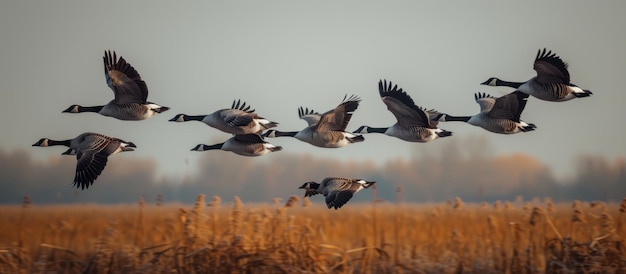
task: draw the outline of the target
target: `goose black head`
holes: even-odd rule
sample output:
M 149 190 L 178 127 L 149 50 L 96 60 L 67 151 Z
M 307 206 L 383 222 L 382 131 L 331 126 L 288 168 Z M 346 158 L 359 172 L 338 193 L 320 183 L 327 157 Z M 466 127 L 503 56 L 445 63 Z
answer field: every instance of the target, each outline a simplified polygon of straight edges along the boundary
M 498 83 L 499 79 L 495 77 L 492 77 L 490 78 L 486 81 L 480 84 L 482 85 L 493 86 L 497 86 L 497 81 Z
M 298 188 L 301 189 L 305 189 L 305 193 L 304 197 L 308 197 L 320 194 L 317 190 L 320 185 L 321 184 L 316 183 L 311 181 L 312 182 L 307 182 Z
M 79 113 L 79 108 L 81 108 L 81 106 L 79 105 L 73 104 L 75 105 L 72 105 L 66 109 L 61 112 L 63 113 Z
M 311 188 L 311 184 L 315 182 L 306 182 L 301 186 L 300 185 L 299 189 L 309 189 Z
M 276 130 L 270 130 L 272 129 L 265 131 L 261 136 L 265 138 L 273 138 L 277 137 L 276 132 Z
M 182 114 L 177 114 L 177 115 L 170 119 L 169 121 L 172 122 L 184 122 L 186 121 L 185 117 L 188 115 Z
M 41 139 L 31 146 L 35 146 L 46 147 L 50 145 L 48 145 L 49 139 L 47 138 L 43 138 Z

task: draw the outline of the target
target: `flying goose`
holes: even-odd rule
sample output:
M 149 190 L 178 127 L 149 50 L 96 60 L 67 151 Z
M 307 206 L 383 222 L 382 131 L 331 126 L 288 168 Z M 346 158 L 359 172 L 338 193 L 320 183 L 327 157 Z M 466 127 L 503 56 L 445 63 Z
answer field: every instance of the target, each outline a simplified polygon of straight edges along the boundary
M 527 101 L 528 95 L 519 91 L 515 91 L 511 93 L 497 98 L 495 98 L 485 93 L 475 93 L 474 97 L 481 109 L 478 114 L 471 116 L 454 116 L 442 113 L 435 117 L 435 120 L 447 122 L 448 121 L 462 121 L 472 125 L 481 127 L 491 132 L 503 134 L 515 134 L 513 133 L 532 131 L 537 127 L 533 124 L 529 124 L 519 119 Z
M 368 188 L 377 182 L 372 181 L 368 181 L 361 179 L 356 179 L 333 177 L 324 178 L 320 184 L 312 181 L 304 183 L 299 189 L 305 189 L 305 197 L 313 196 L 317 194 L 323 194 L 328 208 L 335 208 L 336 211 L 339 207 L 340 208 L 350 200 L 357 191 Z
M 241 103 L 240 99 L 232 102 L 233 103 L 230 109 L 221 109 L 207 115 L 193 115 L 179 114 L 168 121 L 176 122 L 199 121 L 224 132 L 237 135 L 240 134 L 257 134 L 267 129 L 276 127 L 278 123 L 270 121 L 254 113 L 254 109 L 250 110 L 250 106 L 246 106 L 245 102 Z
M 275 146 L 263 140 L 261 136 L 257 134 L 239 134 L 241 135 L 236 135 L 230 138 L 225 142 L 212 145 L 199 144 L 190 150 L 193 151 L 221 150 L 230 151 L 239 155 L 246 156 L 261 156 L 268 153 L 282 150 L 282 146 Z
M 592 96 L 592 92 L 588 90 L 584 90 L 570 82 L 570 76 L 568 70 L 568 65 L 560 57 L 544 48 L 543 51 L 539 50 L 536 56 L 533 67 L 538 75 L 525 82 L 514 82 L 504 81 L 494 77 L 490 78 L 481 84 L 491 86 L 506 86 L 514 88 L 522 92 L 542 100 L 560 102 L 582 97 Z
M 438 122 L 428 118 L 440 114 L 434 110 L 426 110 L 417 106 L 409 95 L 400 88 L 385 80 L 379 80 L 379 93 L 388 110 L 394 115 L 397 121 L 395 124 L 389 127 L 381 127 L 377 128 L 364 125 L 352 133 L 382 133 L 389 136 L 395 137 L 408 142 L 429 142 L 441 137 L 451 136 L 452 132 L 437 128 Z
M 104 64 L 104 70 L 107 84 L 113 91 L 115 98 L 105 105 L 86 107 L 74 104 L 62 112 L 67 113 L 72 113 L 93 112 L 122 120 L 142 120 L 150 118 L 154 115 L 168 110 L 170 108 L 147 101 L 148 93 L 148 89 L 146 84 L 141 78 L 138 72 L 121 56 L 118 59 L 115 52 L 106 51 L 103 58 Z
M 47 138 L 43 138 L 31 146 L 45 147 L 62 145 L 70 148 L 62 154 L 65 155 L 76 155 L 77 162 L 75 175 L 73 185 L 78 188 L 83 189 L 89 188 L 101 173 L 105 167 L 109 156 L 120 152 L 129 151 L 133 151 L 136 147 L 134 143 L 96 133 L 87 132 L 79 135 L 75 138 L 61 141 L 53 140 Z
M 320 115 L 312 110 L 309 112 L 307 107 L 306 112 L 301 106 L 299 109 L 299 117 L 309 123 L 307 127 L 300 131 L 285 132 L 274 130 L 268 130 L 262 135 L 265 137 L 293 137 L 299 140 L 318 147 L 329 148 L 340 148 L 352 143 L 365 141 L 363 135 L 358 135 L 345 131 L 346 128 L 354 111 L 357 109 L 361 99 L 354 95 L 347 97 L 347 94 L 340 104 L 335 108 Z

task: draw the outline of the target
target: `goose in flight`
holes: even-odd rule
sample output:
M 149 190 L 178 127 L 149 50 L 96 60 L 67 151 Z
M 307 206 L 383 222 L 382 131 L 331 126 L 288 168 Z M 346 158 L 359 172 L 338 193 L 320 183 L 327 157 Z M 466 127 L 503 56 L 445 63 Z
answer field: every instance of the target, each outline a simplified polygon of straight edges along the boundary
M 396 118 L 396 123 L 389 127 L 381 127 L 377 128 L 364 125 L 352 133 L 380 133 L 410 142 L 419 142 L 423 143 L 432 141 L 438 138 L 443 137 L 451 136 L 452 132 L 437 128 L 438 122 L 429 118 L 441 114 L 434 110 L 427 110 L 416 105 L 410 96 L 400 88 L 385 80 L 379 80 L 379 93 L 382 100 L 385 104 L 387 108 Z
M 305 189 L 305 193 L 304 197 L 309 197 L 318 194 L 324 194 L 327 207 L 336 209 L 340 208 L 352 198 L 354 194 L 363 189 L 366 189 L 377 183 L 373 181 L 368 181 L 361 179 L 357 179 L 333 177 L 324 178 L 320 184 L 312 181 L 304 183 L 299 189 Z
M 309 123 L 307 127 L 300 131 L 285 132 L 274 130 L 268 130 L 262 135 L 265 137 L 293 137 L 299 140 L 318 147 L 329 148 L 340 148 L 352 143 L 364 141 L 364 136 L 355 134 L 345 131 L 353 113 L 357 109 L 361 99 L 354 95 L 347 97 L 347 94 L 340 104 L 335 108 L 320 115 L 312 110 L 311 111 L 305 110 L 301 107 L 299 109 L 299 117 Z
M 199 144 L 190 150 L 195 151 L 220 150 L 230 151 L 239 155 L 252 157 L 257 156 L 261 156 L 273 152 L 282 150 L 282 146 L 275 146 L 263 140 L 261 136 L 257 134 L 239 134 L 241 135 L 236 135 L 230 138 L 225 142 L 212 145 Z
M 255 109 L 250 109 L 249 104 L 248 107 L 244 101 L 242 104 L 240 100 L 234 100 L 230 109 L 221 109 L 207 115 L 193 115 L 179 114 L 168 121 L 176 122 L 199 121 L 224 132 L 237 135 L 248 134 L 258 134 L 263 131 L 277 126 L 277 122 L 270 121 L 254 113 Z
M 69 107 L 62 112 L 67 113 L 72 113 L 93 112 L 122 120 L 142 120 L 150 118 L 157 113 L 162 113 L 170 108 L 147 101 L 148 93 L 148 89 L 146 84 L 141 78 L 139 74 L 121 55 L 118 60 L 116 52 L 106 51 L 103 58 L 104 64 L 104 70 L 107 84 L 113 91 L 115 98 L 105 105 L 84 107 L 76 104 Z
M 47 138 L 43 138 L 31 146 L 47 147 L 52 146 L 66 146 L 70 148 L 62 154 L 65 155 L 76 155 L 77 163 L 73 185 L 78 188 L 83 189 L 89 188 L 101 173 L 107 164 L 108 157 L 119 152 L 132 151 L 136 148 L 134 143 L 96 133 L 86 132 L 72 139 L 58 141 Z
M 502 134 L 512 134 L 520 132 L 525 132 L 534 130 L 537 126 L 525 122 L 520 119 L 521 114 L 527 102 L 528 95 L 519 91 L 514 91 L 512 93 L 496 98 L 484 93 L 475 93 L 475 98 L 476 102 L 480 107 L 480 112 L 472 116 L 453 116 L 448 114 L 442 113 L 433 118 L 436 120 L 445 122 L 452 121 L 462 121 L 472 125 L 481 127 L 491 132 Z
M 570 82 L 570 75 L 568 71 L 568 64 L 563 61 L 560 57 L 544 48 L 543 51 L 539 50 L 536 56 L 533 67 L 538 75 L 525 82 L 512 82 L 501 80 L 495 76 L 480 84 L 491 86 L 506 86 L 514 88 L 524 93 L 535 97 L 542 100 L 560 102 L 570 100 L 576 98 L 588 97 L 592 95 L 591 91 L 583 89 L 575 85 Z

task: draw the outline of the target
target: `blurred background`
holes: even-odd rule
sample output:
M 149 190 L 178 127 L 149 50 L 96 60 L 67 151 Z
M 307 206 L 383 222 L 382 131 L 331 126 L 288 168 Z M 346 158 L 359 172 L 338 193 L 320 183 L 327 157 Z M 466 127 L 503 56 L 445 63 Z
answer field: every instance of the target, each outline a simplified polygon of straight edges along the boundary
M 314 2 L 268 1 L 167 3 L 114 1 L 98 3 L 67 1 L 43 2 L 7 1 L 0 3 L 0 204 L 21 203 L 23 195 L 29 194 L 35 203 L 111 203 L 136 202 L 140 196 L 150 203 L 161 193 L 166 201 L 192 202 L 199 193 L 229 198 L 236 195 L 246 202 L 261 202 L 303 194 L 296 188 L 306 181 L 319 181 L 328 176 L 350 176 L 378 181 L 377 196 L 384 200 L 394 199 L 396 187 L 403 187 L 406 201 L 431 202 L 462 197 L 464 201 L 487 201 L 551 196 L 554 200 L 618 200 L 626 194 L 625 131 L 621 117 L 626 116 L 621 80 L 626 74 L 624 2 L 536 1 L 514 3 L 491 1 L 417 3 L 410 1 L 381 2 L 371 1 Z M 441 123 L 439 127 L 454 132 L 454 136 L 425 144 L 407 142 L 379 134 L 365 135 L 366 141 L 338 149 L 323 149 L 289 138 L 267 139 L 285 150 L 256 158 L 249 158 L 222 151 L 196 152 L 188 151 L 198 143 L 212 144 L 224 141 L 231 136 L 198 122 L 174 123 L 167 121 L 179 113 L 198 115 L 229 107 L 236 98 L 247 102 L 262 116 L 280 123 L 277 130 L 292 131 L 303 129 L 307 123 L 297 118 L 297 107 L 304 106 L 322 113 L 337 106 L 345 94 L 356 94 L 363 99 L 347 129 L 354 130 L 361 125 L 380 127 L 393 125 L 395 119 L 378 97 L 377 82 L 385 78 L 407 91 L 417 105 L 456 115 L 472 115 L 480 110 L 472 95 L 478 91 L 501 97 L 513 89 L 478 85 L 492 76 L 511 81 L 525 81 L 535 75 L 532 64 L 538 49 L 549 48 L 568 63 L 572 82 L 595 93 L 591 97 L 556 103 L 529 98 L 522 120 L 538 125 L 536 131 L 507 136 L 495 134 L 464 123 Z M 92 113 L 76 114 L 60 113 L 72 104 L 103 105 L 113 98 L 103 75 L 102 55 L 106 49 L 114 50 L 136 68 L 150 89 L 149 100 L 172 108 L 146 121 L 122 121 Z M 76 158 L 60 155 L 65 149 L 58 147 L 43 148 L 30 146 L 42 137 L 65 140 L 90 130 L 136 143 L 137 151 L 114 155 L 94 185 L 84 192 L 72 187 Z M 371 199 L 370 195 L 356 195 L 355 201 Z

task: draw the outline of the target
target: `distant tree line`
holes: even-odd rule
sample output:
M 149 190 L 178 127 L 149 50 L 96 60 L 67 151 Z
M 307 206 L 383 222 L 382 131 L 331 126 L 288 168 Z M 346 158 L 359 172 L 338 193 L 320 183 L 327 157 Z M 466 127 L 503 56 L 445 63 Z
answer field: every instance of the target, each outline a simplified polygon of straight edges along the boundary
M 320 180 L 327 176 L 344 176 L 365 178 L 378 181 L 376 193 L 378 199 L 392 201 L 396 200 L 396 187 L 403 187 L 402 199 L 407 202 L 439 202 L 460 197 L 467 202 L 513 200 L 520 195 L 528 200 L 537 197 L 551 197 L 553 201 L 587 200 L 617 201 L 626 195 L 626 162 L 623 158 L 609 159 L 602 156 L 582 155 L 577 159 L 576 174 L 566 181 L 556 180 L 549 167 L 531 156 L 524 154 L 493 155 L 484 141 L 480 139 L 461 142 L 450 142 L 438 153 L 422 150 L 410 159 L 395 159 L 381 165 L 370 161 L 349 161 L 321 158 L 306 154 L 281 153 L 265 159 L 243 157 L 223 152 L 206 153 L 197 164 L 197 171 L 183 180 L 167 178 L 155 178 L 157 163 L 151 159 L 136 160 L 119 157 L 109 163 L 101 176 L 90 189 L 83 191 L 72 188 L 71 183 L 76 162 L 60 156 L 43 161 L 36 160 L 25 151 L 18 150 L 9 152 L 0 150 L 0 204 L 20 204 L 24 195 L 29 195 L 35 204 L 60 203 L 136 203 L 142 196 L 146 202 L 155 202 L 160 194 L 164 202 L 192 203 L 199 192 L 209 197 L 216 195 L 229 202 L 235 194 L 245 202 L 270 202 L 275 198 L 281 198 L 285 201 L 292 195 L 303 195 L 296 187 L 307 181 Z M 373 199 L 369 193 L 356 196 L 353 201 L 367 201 Z

